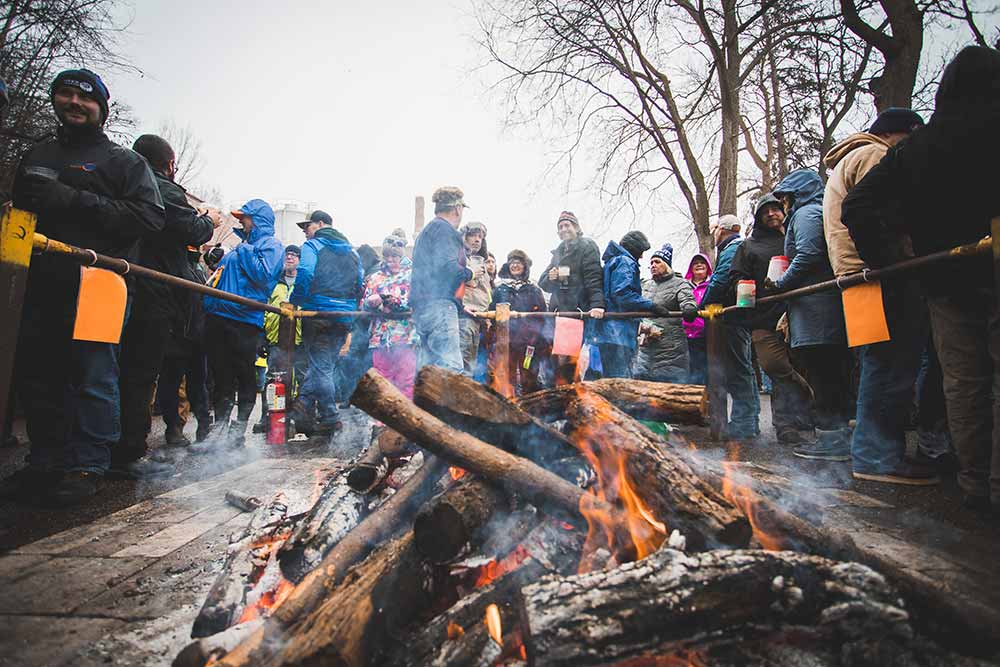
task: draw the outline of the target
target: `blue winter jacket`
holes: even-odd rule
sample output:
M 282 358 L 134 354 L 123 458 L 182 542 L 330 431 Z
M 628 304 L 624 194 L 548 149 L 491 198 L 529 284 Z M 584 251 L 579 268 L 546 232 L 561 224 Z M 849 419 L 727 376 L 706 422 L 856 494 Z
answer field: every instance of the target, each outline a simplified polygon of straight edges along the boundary
M 733 289 L 734 279 L 731 269 L 733 257 L 742 244 L 743 238 L 735 234 L 725 240 L 717 249 L 717 260 L 706 290 L 701 301 L 702 306 L 710 304 L 720 304 L 726 306 L 733 305 L 735 301 L 735 293 Z
M 425 227 L 415 240 L 412 258 L 413 263 L 410 301 L 413 306 L 419 308 L 420 303 L 434 299 L 448 299 L 453 300 L 461 313 L 462 308 L 461 300 L 456 294 L 460 286 L 472 279 L 472 272 L 466 266 L 466 255 L 461 234 L 444 219 L 436 217 Z
M 291 303 L 305 310 L 326 311 L 356 311 L 361 294 L 364 275 L 360 258 L 345 236 L 332 228 L 322 228 L 301 247 L 301 256 L 294 287 L 289 299 Z M 345 317 L 334 320 L 346 324 L 353 322 L 353 318 Z
M 773 191 L 775 195 L 790 193 L 793 197 L 793 204 L 786 220 L 785 253 L 790 261 L 788 269 L 775 286 L 781 290 L 794 289 L 833 278 L 823 227 L 823 202 L 824 184 L 816 172 L 809 169 L 799 169 L 788 174 Z M 833 344 L 846 344 L 841 295 L 836 291 L 827 291 L 789 300 L 787 307 L 792 348 L 812 345 Z
M 603 255 L 604 267 L 604 292 L 607 312 L 650 311 L 653 307 L 652 301 L 643 296 L 638 262 L 618 242 L 610 241 Z M 622 346 L 635 350 L 638 346 L 637 339 L 640 320 L 636 319 L 604 320 L 601 324 L 600 343 Z
M 253 226 L 248 238 L 240 227 L 234 231 L 244 242 L 225 254 L 209 281 L 210 286 L 266 304 L 277 282 L 283 262 L 284 246 L 274 237 L 274 213 L 266 201 L 254 199 L 247 202 L 240 210 L 252 218 Z M 238 304 L 207 296 L 203 299 L 205 313 L 249 323 L 263 329 L 264 313 Z

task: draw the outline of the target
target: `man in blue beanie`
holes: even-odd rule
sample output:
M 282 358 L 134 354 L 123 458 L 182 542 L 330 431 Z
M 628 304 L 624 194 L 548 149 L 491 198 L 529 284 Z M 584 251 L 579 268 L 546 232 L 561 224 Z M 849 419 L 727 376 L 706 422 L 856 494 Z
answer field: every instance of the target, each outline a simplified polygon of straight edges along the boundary
M 111 448 L 120 438 L 120 408 L 118 350 L 116 344 L 73 340 L 81 271 L 78 265 L 59 257 L 42 255 L 32 258 L 19 333 L 15 375 L 32 447 L 27 467 L 4 482 L 0 495 L 57 506 L 79 505 L 97 493 L 98 481 L 110 466 Z M 56 137 L 35 145 L 21 159 L 13 186 L 14 206 L 37 213 L 37 231 L 50 237 L 106 255 L 136 261 L 141 238 L 165 228 L 164 207 L 153 173 L 141 155 L 113 143 L 102 130 L 108 114 L 109 91 L 99 76 L 88 69 L 62 71 L 51 84 L 51 101 L 60 125 Z

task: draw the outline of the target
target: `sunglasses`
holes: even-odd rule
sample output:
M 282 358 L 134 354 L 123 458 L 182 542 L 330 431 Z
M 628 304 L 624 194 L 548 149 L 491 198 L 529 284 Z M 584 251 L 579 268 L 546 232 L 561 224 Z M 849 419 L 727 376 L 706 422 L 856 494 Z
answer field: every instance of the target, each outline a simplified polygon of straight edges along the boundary
M 399 248 L 406 248 L 406 241 L 399 237 L 394 236 L 390 236 L 383 241 L 383 245 L 386 245 Z

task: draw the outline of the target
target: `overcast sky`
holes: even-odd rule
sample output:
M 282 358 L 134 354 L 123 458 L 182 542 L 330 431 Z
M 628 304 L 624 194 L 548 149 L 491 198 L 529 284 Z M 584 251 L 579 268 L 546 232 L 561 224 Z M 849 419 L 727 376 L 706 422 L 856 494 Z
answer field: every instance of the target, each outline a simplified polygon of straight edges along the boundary
M 637 218 L 623 216 L 609 227 L 601 215 L 616 203 L 603 201 L 586 186 L 592 173 L 579 163 L 569 193 L 565 171 L 543 176 L 552 158 L 539 132 L 504 129 L 505 112 L 486 88 L 490 82 L 477 69 L 484 57 L 472 41 L 475 30 L 471 0 L 412 3 L 245 2 L 241 3 L 177 0 L 169 2 L 136 1 L 124 50 L 145 75 L 108 75 L 112 96 L 131 104 L 139 120 L 138 132 L 154 131 L 165 121 L 190 127 L 201 141 L 204 166 L 200 181 L 219 187 L 227 199 L 308 200 L 334 215 L 336 225 L 355 243 L 378 243 L 395 226 L 413 232 L 414 195 L 424 194 L 431 217 L 430 195 L 437 186 L 455 184 L 466 190 L 467 218 L 488 224 L 490 249 L 501 259 L 514 247 L 524 248 L 534 260 L 536 275 L 546 264 L 556 243 L 555 223 L 561 209 L 575 210 L 588 234 L 597 229 L 600 247 L 635 226 L 648 233 L 655 248 L 669 239 L 676 246 L 690 237 L 690 227 L 676 212 L 642 211 Z

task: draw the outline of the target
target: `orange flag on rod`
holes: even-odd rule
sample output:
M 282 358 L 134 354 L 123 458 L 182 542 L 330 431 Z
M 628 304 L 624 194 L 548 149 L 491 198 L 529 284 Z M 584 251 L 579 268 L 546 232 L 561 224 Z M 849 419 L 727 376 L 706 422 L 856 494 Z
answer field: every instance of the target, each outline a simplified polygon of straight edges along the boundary
M 579 354 L 583 342 L 584 324 L 582 320 L 560 317 L 556 317 L 552 354 L 575 357 Z
M 80 285 L 73 339 L 77 340 L 118 344 L 120 340 L 124 321 L 127 299 L 127 288 L 123 277 L 111 271 L 90 267 L 81 267 Z
M 842 291 L 842 296 L 848 343 L 849 347 L 853 347 L 887 341 L 891 339 L 885 315 L 880 282 L 871 282 L 850 287 Z

